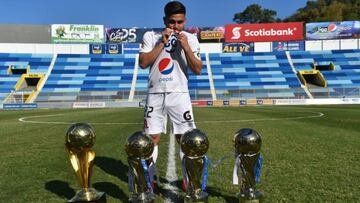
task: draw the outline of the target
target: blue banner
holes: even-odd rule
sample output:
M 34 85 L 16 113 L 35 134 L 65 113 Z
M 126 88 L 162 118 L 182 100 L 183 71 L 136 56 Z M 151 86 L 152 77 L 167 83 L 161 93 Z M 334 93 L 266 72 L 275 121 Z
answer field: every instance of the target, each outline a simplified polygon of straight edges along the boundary
M 35 103 L 28 103 L 26 104 L 3 104 L 3 109 L 30 109 L 37 108 L 37 104 Z
M 224 53 L 228 53 L 241 52 L 254 52 L 254 43 L 223 43 L 223 47 L 222 49 Z
M 296 51 L 305 50 L 305 42 L 303 41 L 290 41 L 286 42 L 272 42 L 272 50 L 275 51 Z
M 106 54 L 122 54 L 122 45 L 120 44 L 107 44 L 106 47 Z
M 139 53 L 140 49 L 140 44 L 136 43 L 127 43 L 123 44 L 123 54 L 135 54 Z
M 306 26 L 306 39 L 309 40 L 333 39 L 357 38 L 360 38 L 360 21 L 344 21 L 342 22 L 329 22 L 311 23 L 307 23 Z
M 105 45 L 103 44 L 90 44 L 89 49 L 90 47 L 89 53 L 92 54 L 104 54 L 105 52 Z

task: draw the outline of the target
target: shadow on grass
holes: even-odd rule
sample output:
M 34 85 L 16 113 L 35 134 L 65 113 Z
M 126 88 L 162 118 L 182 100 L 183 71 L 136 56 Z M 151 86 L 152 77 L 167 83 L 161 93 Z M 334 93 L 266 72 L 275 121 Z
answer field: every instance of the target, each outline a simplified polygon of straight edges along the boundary
M 57 195 L 62 198 L 71 199 L 75 194 L 75 190 L 69 186 L 69 183 L 59 180 L 51 180 L 53 181 L 46 182 L 45 185 L 45 189 L 51 192 L 56 194 Z
M 211 187 L 207 187 L 206 192 L 208 192 L 210 197 L 215 197 L 215 196 L 224 198 L 227 203 L 239 202 L 239 199 L 237 199 L 236 195 L 232 196 L 225 195 L 217 188 Z
M 128 176 L 127 178 L 128 169 L 129 170 L 127 165 L 125 164 L 120 160 L 113 159 L 113 158 L 99 156 L 95 158 L 95 165 L 99 167 L 104 171 L 107 173 L 117 177 L 122 181 L 126 183 L 127 183 Z
M 130 198 L 124 193 L 125 192 L 116 185 L 112 183 L 108 182 L 96 182 L 98 183 L 94 183 L 93 186 L 95 188 L 99 191 L 105 192 L 106 194 L 112 197 L 121 201 L 122 202 L 128 202 L 128 198 Z

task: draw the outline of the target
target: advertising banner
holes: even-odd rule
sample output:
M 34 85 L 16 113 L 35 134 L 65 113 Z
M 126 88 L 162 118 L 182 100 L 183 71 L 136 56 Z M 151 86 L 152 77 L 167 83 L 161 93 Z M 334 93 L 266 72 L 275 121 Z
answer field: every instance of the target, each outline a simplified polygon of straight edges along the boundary
M 35 103 L 27 103 L 25 104 L 3 104 L 3 109 L 30 109 L 37 108 L 37 104 Z
M 225 36 L 225 28 L 222 26 L 218 27 L 189 27 L 184 30 L 186 31 L 193 34 L 197 36 L 199 42 L 224 42 Z
M 275 51 L 294 51 L 305 50 L 305 42 L 303 41 L 290 41 L 286 42 L 272 42 L 272 50 Z
M 120 44 L 107 44 L 106 47 L 106 54 L 122 54 L 122 45 Z
M 253 52 L 254 50 L 254 43 L 223 43 L 223 47 L 222 49 L 224 53 L 228 53 L 241 52 Z
M 123 45 L 123 54 L 138 54 L 140 50 L 140 44 L 138 43 L 126 43 L 121 45 Z
M 306 26 L 306 39 L 309 40 L 333 39 L 357 38 L 360 38 L 360 21 L 344 21 L 342 22 L 327 22 L 311 23 L 307 23 Z
M 122 44 L 90 44 L 89 49 L 89 53 L 92 54 L 122 54 Z
M 89 25 L 67 24 L 52 24 L 51 27 L 51 39 L 52 43 L 103 43 L 104 41 L 104 29 L 103 25 Z
M 162 28 L 106 28 L 106 39 L 107 43 L 141 43 L 145 32 L 150 31 L 159 32 L 159 33 L 164 29 Z
M 90 49 L 89 52 L 91 54 L 104 54 L 105 52 L 105 45 L 103 44 L 90 44 L 89 49 Z
M 258 24 L 229 24 L 225 26 L 225 42 L 259 42 L 282 41 L 286 41 L 303 40 L 303 22 L 294 22 L 292 23 L 280 23 Z

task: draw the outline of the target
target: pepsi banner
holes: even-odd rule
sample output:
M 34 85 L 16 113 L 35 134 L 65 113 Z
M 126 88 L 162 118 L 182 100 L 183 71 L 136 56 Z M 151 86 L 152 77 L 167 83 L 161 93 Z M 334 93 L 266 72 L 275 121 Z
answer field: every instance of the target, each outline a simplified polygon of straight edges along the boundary
M 225 28 L 222 26 L 218 27 L 189 27 L 184 30 L 197 36 L 199 42 L 224 42 L 225 36 Z
M 106 41 L 109 43 L 141 43 L 143 38 L 143 35 L 148 31 L 160 32 L 165 28 L 106 28 Z
M 223 53 L 230 53 L 241 52 L 239 53 L 246 52 L 253 52 L 254 50 L 254 43 L 223 43 L 223 49 L 222 47 Z
M 272 42 L 272 50 L 275 51 L 298 51 L 305 50 L 305 42 L 303 41 L 291 41 L 287 42 Z
M 344 21 L 342 22 L 331 22 L 311 23 L 307 23 L 306 26 L 306 39 L 309 40 L 333 39 L 357 38 L 360 38 L 360 21 Z
M 225 25 L 225 42 L 261 42 L 282 41 L 286 41 L 303 40 L 303 22 L 294 22 L 292 23 L 280 23 L 258 24 L 231 24 Z

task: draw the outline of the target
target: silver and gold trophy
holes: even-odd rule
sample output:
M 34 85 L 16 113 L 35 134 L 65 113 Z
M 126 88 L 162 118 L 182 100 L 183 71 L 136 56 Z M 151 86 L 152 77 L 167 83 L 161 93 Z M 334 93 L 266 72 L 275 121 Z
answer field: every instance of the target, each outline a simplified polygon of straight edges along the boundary
M 71 125 L 66 134 L 65 143 L 66 149 L 68 153 L 70 161 L 72 166 L 75 171 L 76 175 L 82 189 L 76 193 L 76 195 L 70 200 L 67 202 L 106 202 L 106 197 L 104 192 L 99 192 L 93 188 L 90 187 L 90 180 L 92 173 L 92 169 L 95 157 L 95 152 L 91 148 L 95 142 L 95 133 L 93 128 L 89 124 L 83 123 L 78 123 Z
M 151 157 L 154 147 L 152 140 L 142 132 L 140 131 L 136 132 L 127 139 L 125 146 L 125 150 L 128 156 L 128 161 L 130 169 L 129 178 L 129 188 L 132 193 L 132 195 L 129 200 L 129 202 L 136 203 L 155 202 L 155 194 L 153 193 L 152 182 L 152 178 L 149 173 L 149 167 L 152 162 L 152 157 Z
M 182 136 L 180 141 L 181 149 L 185 155 L 183 162 L 185 166 L 187 175 L 189 180 L 187 187 L 186 195 L 183 201 L 187 203 L 194 202 L 207 202 L 208 198 L 208 193 L 205 192 L 207 177 L 207 163 L 208 161 L 206 155 L 205 155 L 209 147 L 209 142 L 206 134 L 197 129 L 192 130 L 188 131 Z
M 256 178 L 259 178 L 262 161 L 262 158 L 260 154 L 261 143 L 262 143 L 260 134 L 254 130 L 249 128 L 243 128 L 236 133 L 234 137 L 234 142 L 236 155 L 236 159 L 234 168 L 233 179 L 233 184 L 240 184 L 240 191 L 237 195 L 240 203 L 257 203 L 262 202 L 263 196 L 260 192 L 256 190 Z

